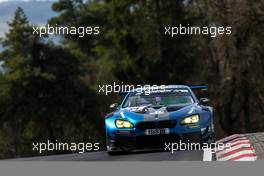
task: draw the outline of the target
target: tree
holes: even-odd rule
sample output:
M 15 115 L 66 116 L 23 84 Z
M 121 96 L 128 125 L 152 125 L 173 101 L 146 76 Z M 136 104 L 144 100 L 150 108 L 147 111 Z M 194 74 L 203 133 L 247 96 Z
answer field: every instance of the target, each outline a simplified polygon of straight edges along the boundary
M 81 81 L 82 73 L 80 65 L 81 61 L 71 53 L 66 51 L 62 48 L 51 43 L 47 42 L 47 38 L 43 38 L 33 35 L 33 30 L 26 17 L 22 9 L 19 7 L 16 11 L 14 20 L 9 24 L 10 29 L 3 41 L 6 50 L 0 55 L 0 60 L 4 61 L 4 67 L 6 72 L 2 75 L 0 89 L 0 114 L 3 133 L 7 133 L 11 140 L 10 143 L 11 151 L 5 151 L 14 155 L 27 154 L 32 153 L 31 146 L 34 141 L 40 142 L 48 139 L 52 141 L 58 140 L 71 141 L 92 141 L 103 130 L 95 128 L 95 125 L 101 122 L 95 113 L 90 111 L 96 106 L 95 94 Z
M 134 84 L 145 83 L 153 84 L 184 83 L 188 83 L 189 77 L 193 77 L 198 69 L 196 63 L 198 59 L 193 56 L 199 52 L 192 44 L 192 39 L 183 35 L 173 39 L 163 35 L 164 31 L 163 27 L 167 25 L 190 24 L 193 22 L 185 8 L 184 2 L 180 1 L 162 1 L 158 0 L 152 1 L 133 1 L 135 0 L 119 1 L 112 0 L 110 1 L 88 1 L 85 3 L 78 1 L 69 2 L 61 1 L 54 4 L 52 8 L 62 14 L 50 20 L 54 24 L 70 26 L 92 26 L 96 25 L 100 26 L 101 34 L 99 37 L 76 38 L 76 36 L 66 36 L 66 44 L 74 43 L 85 56 L 85 58 L 90 65 L 95 65 L 97 74 L 95 79 L 102 82 L 109 81 L 121 81 Z
M 262 38 L 264 37 L 263 28 L 263 1 L 250 1 L 248 0 L 239 2 L 231 0 L 215 1 L 208 0 L 204 1 L 195 1 L 192 10 L 198 12 L 199 22 L 207 25 L 214 24 L 221 26 L 232 26 L 232 35 L 211 39 L 205 38 L 199 41 L 204 48 L 206 61 L 205 75 L 207 75 L 213 91 L 212 92 L 213 103 L 216 108 L 216 115 L 222 128 L 226 134 L 240 133 L 258 131 L 263 130 L 263 92 L 264 84 L 258 80 L 263 80 L 264 71 L 263 73 L 263 52 L 261 48 L 263 48 L 263 43 Z

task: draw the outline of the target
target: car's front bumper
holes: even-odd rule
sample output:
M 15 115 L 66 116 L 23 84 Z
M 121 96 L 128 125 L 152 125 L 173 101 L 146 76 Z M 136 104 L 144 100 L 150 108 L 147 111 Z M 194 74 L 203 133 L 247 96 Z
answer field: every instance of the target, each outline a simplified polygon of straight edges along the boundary
M 170 133 L 168 134 L 156 135 L 145 135 L 144 130 L 131 129 L 129 130 L 118 130 L 114 131 L 114 134 L 107 134 L 107 142 L 106 140 L 108 150 L 112 151 L 127 150 L 141 149 L 156 148 L 163 148 L 165 147 L 165 143 L 173 143 L 178 142 L 181 140 L 183 142 L 190 143 L 188 142 L 197 143 L 201 143 L 205 141 L 206 141 L 206 136 L 209 136 L 209 131 L 204 128 L 196 128 L 186 131 L 178 131 L 175 129 L 170 129 Z
M 165 134 L 163 135 L 154 135 L 148 136 L 144 135 L 136 136 L 120 136 L 108 137 L 107 140 L 107 145 L 108 149 L 113 150 L 127 150 L 142 149 L 157 148 L 161 148 L 163 147 L 165 142 L 178 142 L 180 139 L 178 135 L 176 134 Z

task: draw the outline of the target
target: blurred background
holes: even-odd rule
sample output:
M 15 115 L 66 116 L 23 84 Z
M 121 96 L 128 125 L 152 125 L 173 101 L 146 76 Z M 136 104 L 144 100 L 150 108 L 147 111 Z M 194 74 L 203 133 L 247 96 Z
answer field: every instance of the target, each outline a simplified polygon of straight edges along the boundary
M 60 0 L 56 1 L 36 0 L 0 0 L 0 135 L 0 158 L 4 158 L 37 155 L 32 150 L 32 142 L 53 141 L 58 140 L 66 142 L 99 142 L 104 143 L 104 117 L 109 111 L 109 104 L 119 101 L 118 95 L 114 94 L 106 96 L 98 93 L 98 85 L 109 84 L 116 82 L 127 84 L 172 84 L 209 85 L 208 95 L 211 100 L 209 104 L 214 107 L 216 122 L 216 134 L 217 138 L 236 133 L 245 133 L 263 131 L 264 127 L 264 33 L 264 0 L 140 0 Z M 48 23 L 52 25 L 73 26 L 100 26 L 100 35 L 81 38 L 73 35 L 39 37 L 33 34 L 32 25 L 44 25 Z M 164 35 L 164 26 L 177 26 L 180 24 L 194 26 L 232 26 L 232 35 L 222 35 L 214 38 L 204 35 L 180 35 L 173 38 Z

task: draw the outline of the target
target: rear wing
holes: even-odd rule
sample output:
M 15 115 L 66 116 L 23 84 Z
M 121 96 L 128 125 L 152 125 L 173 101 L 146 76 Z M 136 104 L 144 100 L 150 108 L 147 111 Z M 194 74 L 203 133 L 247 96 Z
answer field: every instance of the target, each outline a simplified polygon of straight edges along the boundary
M 202 98 L 207 98 L 208 100 L 208 86 L 204 85 L 201 85 L 197 86 L 189 86 L 194 93 L 197 99 L 200 100 Z
M 208 90 L 208 86 L 206 85 L 201 85 L 197 86 L 188 86 L 193 90 L 204 90 L 202 91 Z

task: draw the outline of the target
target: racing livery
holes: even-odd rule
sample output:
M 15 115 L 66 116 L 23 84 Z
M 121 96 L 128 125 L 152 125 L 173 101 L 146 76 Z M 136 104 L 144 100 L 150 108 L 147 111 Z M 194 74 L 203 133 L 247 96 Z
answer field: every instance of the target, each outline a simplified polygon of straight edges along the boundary
M 208 102 L 208 98 L 202 98 L 198 101 L 192 90 L 197 89 L 207 89 L 207 86 L 196 86 L 174 85 L 167 86 L 158 86 L 153 89 L 135 89 L 129 92 L 125 92 L 125 97 L 120 105 L 114 104 L 109 107 L 116 108 L 116 110 L 105 117 L 106 139 L 107 150 L 110 155 L 121 151 L 131 151 L 137 149 L 159 148 L 164 147 L 164 142 L 177 142 L 181 141 L 190 142 L 197 142 L 201 143 L 205 142 L 209 143 L 214 140 L 214 133 L 213 112 L 212 107 L 204 105 Z

